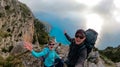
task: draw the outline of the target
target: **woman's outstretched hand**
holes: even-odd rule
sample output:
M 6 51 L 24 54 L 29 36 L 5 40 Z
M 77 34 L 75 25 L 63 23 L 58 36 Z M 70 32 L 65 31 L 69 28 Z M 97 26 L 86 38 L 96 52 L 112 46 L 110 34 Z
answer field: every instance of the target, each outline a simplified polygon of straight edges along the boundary
M 66 34 L 66 30 L 64 30 L 64 34 Z
M 24 46 L 27 50 L 32 51 L 33 48 L 31 43 L 25 42 L 24 41 Z

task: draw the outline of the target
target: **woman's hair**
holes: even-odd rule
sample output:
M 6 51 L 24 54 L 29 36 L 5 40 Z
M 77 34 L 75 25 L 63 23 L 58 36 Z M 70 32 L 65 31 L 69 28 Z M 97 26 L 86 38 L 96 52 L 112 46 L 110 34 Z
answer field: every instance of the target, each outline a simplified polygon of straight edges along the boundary
M 54 40 L 50 40 L 48 43 L 48 44 L 55 43 L 55 41 Z
M 75 35 L 80 34 L 84 37 L 85 37 L 85 31 L 82 29 L 78 29 L 75 34 Z

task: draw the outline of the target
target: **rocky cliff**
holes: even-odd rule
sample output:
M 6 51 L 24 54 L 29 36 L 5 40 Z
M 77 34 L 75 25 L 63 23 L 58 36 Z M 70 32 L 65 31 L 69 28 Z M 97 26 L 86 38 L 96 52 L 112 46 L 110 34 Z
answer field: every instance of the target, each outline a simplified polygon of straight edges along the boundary
M 48 34 L 48 29 L 46 29 L 45 25 L 39 21 L 39 20 L 34 17 L 32 13 L 29 9 L 25 4 L 21 3 L 17 0 L 0 0 L 0 65 L 4 66 L 2 67 L 8 67 L 4 65 L 8 62 L 7 59 L 10 58 L 11 52 L 12 51 L 13 55 L 16 51 L 12 50 L 17 46 L 15 45 L 19 45 L 19 42 L 21 42 L 25 41 L 30 42 L 34 44 L 38 44 L 33 46 L 37 47 L 45 43 L 47 43 L 49 37 Z M 19 48 L 15 49 L 17 50 L 21 49 Z M 23 44 L 24 43 L 20 44 L 23 45 Z M 10 66 L 9 64 L 8 66 Z M 13 67 L 12 65 L 11 67 Z M 17 67 L 16 65 L 15 67 Z M 20 67 L 19 65 L 18 67 Z
M 9 51 L 10 47 L 15 45 L 17 43 L 15 42 L 24 41 L 32 42 L 34 33 L 34 17 L 31 12 L 28 8 L 25 7 L 27 6 L 21 3 L 16 0 L 0 0 L 0 46 L 1 50 L 0 52 L 2 52 L 2 51 L 7 54 L 7 51 Z

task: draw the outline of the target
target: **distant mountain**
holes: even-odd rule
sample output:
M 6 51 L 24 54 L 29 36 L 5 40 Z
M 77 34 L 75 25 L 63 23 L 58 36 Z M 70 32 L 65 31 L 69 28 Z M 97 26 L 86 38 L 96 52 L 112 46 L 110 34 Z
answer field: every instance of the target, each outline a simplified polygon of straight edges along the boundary
M 100 53 L 110 59 L 114 62 L 120 62 L 120 45 L 117 47 L 107 47 L 106 49 L 102 50 L 100 50 Z

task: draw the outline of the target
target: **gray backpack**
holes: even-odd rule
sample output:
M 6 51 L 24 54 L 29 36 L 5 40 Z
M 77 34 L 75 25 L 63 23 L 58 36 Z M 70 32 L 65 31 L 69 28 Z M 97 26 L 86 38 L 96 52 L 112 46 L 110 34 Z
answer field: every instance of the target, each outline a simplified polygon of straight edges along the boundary
M 98 34 L 95 30 L 91 29 L 89 29 L 85 31 L 86 37 L 85 44 L 86 42 L 87 51 L 87 55 L 89 55 L 89 54 L 94 46 L 95 46 L 95 43 L 97 39 Z

